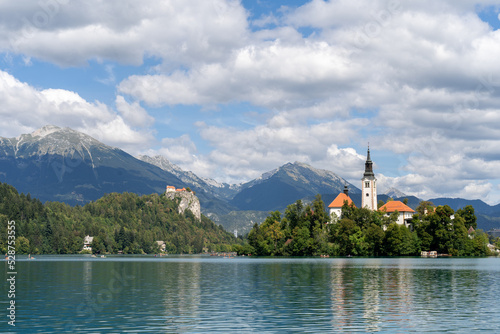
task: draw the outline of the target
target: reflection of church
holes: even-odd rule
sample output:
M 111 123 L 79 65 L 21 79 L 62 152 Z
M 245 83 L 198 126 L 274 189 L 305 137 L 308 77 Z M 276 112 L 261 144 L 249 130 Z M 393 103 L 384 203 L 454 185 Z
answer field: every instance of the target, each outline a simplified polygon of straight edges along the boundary
M 361 180 L 362 184 L 361 190 L 362 190 L 361 198 L 362 208 L 366 208 L 373 211 L 378 210 L 382 211 L 387 216 L 396 211 L 398 211 L 399 215 L 397 221 L 398 224 L 403 224 L 408 227 L 411 223 L 411 220 L 415 211 L 400 201 L 391 201 L 379 208 L 378 207 L 376 184 L 376 179 L 373 170 L 373 163 L 371 159 L 369 147 L 368 149 L 367 154 L 367 159 L 365 163 L 365 171 Z M 343 204 L 346 200 L 349 205 L 355 205 L 348 194 L 347 184 L 342 192 L 336 197 L 328 207 L 330 215 L 331 221 L 334 222 L 341 218 Z

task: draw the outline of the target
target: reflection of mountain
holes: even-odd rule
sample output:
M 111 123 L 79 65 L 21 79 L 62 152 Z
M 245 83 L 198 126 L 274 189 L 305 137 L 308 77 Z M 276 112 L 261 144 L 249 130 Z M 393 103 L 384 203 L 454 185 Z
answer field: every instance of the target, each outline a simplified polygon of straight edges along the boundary
M 330 171 L 317 169 L 301 162 L 289 163 L 263 174 L 258 178 L 243 184 L 231 185 L 217 182 L 211 179 L 201 178 L 191 172 L 184 171 L 161 156 L 150 157 L 142 156 L 137 159 L 119 149 L 107 146 L 89 136 L 71 129 L 52 126 L 45 126 L 37 131 L 14 138 L 0 138 L 0 181 L 13 185 L 21 192 L 28 193 L 44 201 L 60 201 L 72 204 L 82 204 L 102 197 L 105 193 L 118 192 L 133 192 L 139 194 L 163 193 L 167 184 L 180 188 L 189 187 L 195 191 L 200 201 L 203 213 L 216 222 L 222 224 L 231 232 L 236 228 L 240 235 L 248 232 L 255 221 L 260 223 L 271 210 L 284 211 L 287 206 L 298 200 L 311 201 L 317 194 L 321 194 L 324 202 L 328 205 L 343 189 L 344 185 L 348 184 L 350 196 L 358 208 L 361 204 L 361 191 L 355 186 Z M 500 227 L 500 205 L 490 206 L 479 200 L 472 201 L 461 199 L 440 198 L 430 200 L 437 205 L 449 204 L 454 210 L 471 204 L 475 207 L 479 228 L 488 230 L 494 227 Z M 390 189 L 386 195 L 378 195 L 379 200 L 385 201 L 390 197 L 396 200 L 409 199 L 408 205 L 414 209 L 421 200 L 413 196 L 407 196 L 396 189 Z

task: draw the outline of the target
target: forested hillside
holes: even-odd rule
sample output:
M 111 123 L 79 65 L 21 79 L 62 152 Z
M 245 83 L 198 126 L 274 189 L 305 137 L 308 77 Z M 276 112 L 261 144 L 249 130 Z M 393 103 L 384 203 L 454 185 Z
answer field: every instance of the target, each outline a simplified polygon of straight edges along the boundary
M 204 216 L 198 221 L 188 209 L 183 215 L 177 213 L 177 202 L 167 199 L 164 194 L 160 195 L 156 194 L 141 196 L 131 193 L 112 193 L 86 205 L 73 207 L 59 202 L 48 202 L 44 204 L 28 195 L 19 194 L 15 188 L 4 183 L 0 183 L 0 250 L 6 253 L 7 229 L 7 222 L 14 220 L 16 228 L 16 253 L 49 254 L 66 254 L 77 253 L 82 250 L 84 237 L 88 235 L 95 237 L 92 246 L 94 253 L 116 253 L 120 251 L 137 254 L 160 252 L 155 241 L 165 241 L 169 253 L 200 253 L 204 247 L 211 251 L 228 251 L 237 240 L 234 236 Z

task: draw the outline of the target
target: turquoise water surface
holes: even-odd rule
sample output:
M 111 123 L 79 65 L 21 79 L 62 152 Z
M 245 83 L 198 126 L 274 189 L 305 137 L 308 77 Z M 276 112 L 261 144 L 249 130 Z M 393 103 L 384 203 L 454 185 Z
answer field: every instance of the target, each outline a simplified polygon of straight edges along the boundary
M 5 263 L 0 301 L 3 312 L 0 332 L 53 333 L 192 333 L 219 332 L 292 333 L 365 332 L 399 333 L 412 332 L 450 333 L 500 332 L 500 258 L 437 258 L 256 258 L 242 257 L 232 258 L 192 256 L 145 257 L 109 256 L 103 259 L 84 256 L 37 256 L 36 260 L 16 259 L 16 327 L 8 326 L 8 305 L 7 262 Z

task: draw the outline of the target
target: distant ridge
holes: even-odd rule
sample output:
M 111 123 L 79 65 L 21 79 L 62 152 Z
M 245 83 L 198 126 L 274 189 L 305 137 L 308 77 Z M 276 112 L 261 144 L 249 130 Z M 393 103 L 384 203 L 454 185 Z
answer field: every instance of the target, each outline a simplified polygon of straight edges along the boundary
M 176 176 L 184 183 L 201 190 L 202 189 L 206 192 L 216 197 L 224 199 L 231 199 L 239 190 L 241 185 L 230 185 L 226 183 L 220 183 L 212 179 L 199 177 L 190 171 L 184 171 L 178 166 L 172 163 L 163 156 L 159 155 L 152 157 L 145 155 L 138 155 L 138 159 L 158 167 Z
M 119 149 L 106 145 L 87 135 L 72 129 L 49 125 L 27 134 L 23 134 L 15 138 L 0 138 L 0 181 L 12 185 L 21 192 L 28 193 L 42 201 L 61 201 L 72 205 L 85 203 L 101 198 L 105 193 L 119 192 L 131 192 L 141 195 L 164 192 L 167 184 L 180 188 L 189 187 L 195 191 L 200 200 L 202 213 L 231 230 L 238 229 L 240 234 L 244 234 L 256 222 L 265 218 L 269 211 L 277 210 L 284 212 L 287 206 L 298 200 L 311 201 L 319 193 L 327 206 L 343 190 L 344 184 L 348 185 L 350 196 L 357 206 L 361 206 L 361 192 L 357 187 L 331 171 L 318 169 L 301 162 L 288 163 L 264 173 L 259 177 L 246 183 L 233 185 L 222 183 L 206 178 L 202 178 L 171 163 L 164 157 L 159 156 L 151 157 L 141 155 L 138 159 Z M 500 227 L 500 204 L 491 206 L 480 200 L 468 200 L 457 198 L 437 198 L 429 200 L 436 205 L 448 205 L 454 210 L 470 205 L 474 206 L 478 220 L 478 227 L 487 230 Z M 396 189 L 390 189 L 384 194 L 379 194 L 378 199 L 385 202 L 389 197 L 401 201 L 408 197 L 408 205 L 415 209 L 421 200 Z
M 316 169 L 304 163 L 297 162 L 293 163 L 288 163 L 268 173 L 264 173 L 261 177 L 242 185 L 242 190 L 229 202 L 241 210 L 258 210 L 262 211 L 271 210 L 283 210 L 288 205 L 295 202 L 296 200 L 314 196 L 318 194 L 337 194 L 343 190 L 345 183 L 349 186 L 351 193 L 355 194 L 360 193 L 360 190 L 348 182 L 331 171 Z

